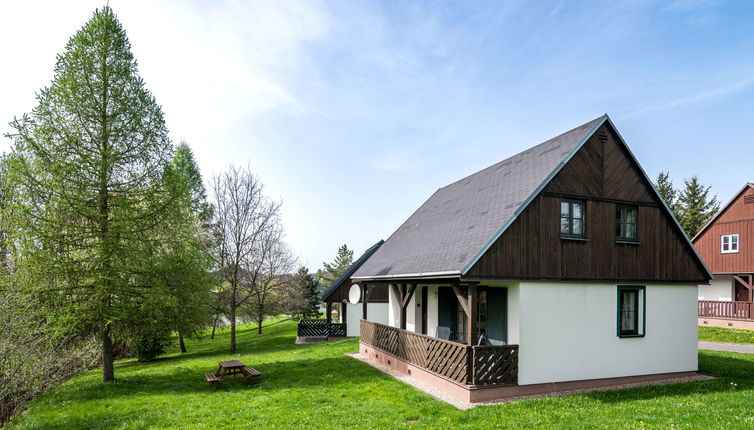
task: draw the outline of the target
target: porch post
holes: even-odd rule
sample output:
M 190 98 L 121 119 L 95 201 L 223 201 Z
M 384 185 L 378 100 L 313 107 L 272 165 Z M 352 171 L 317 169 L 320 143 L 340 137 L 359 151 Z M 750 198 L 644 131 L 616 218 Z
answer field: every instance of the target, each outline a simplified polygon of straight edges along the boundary
M 333 302 L 330 301 L 326 302 L 326 318 L 328 326 L 331 324 L 332 310 L 332 303 Z
M 404 305 L 404 301 L 406 294 L 406 284 L 399 284 L 400 294 L 400 302 L 399 300 L 400 308 L 400 320 L 399 318 L 400 323 L 399 325 L 401 329 L 406 329 L 406 308 Z
M 416 289 L 417 285 L 415 284 L 400 284 L 400 296 L 399 300 L 400 308 L 400 329 L 406 329 L 406 313 L 407 307 Z
M 739 276 L 734 274 L 734 279 L 747 289 L 748 302 L 754 301 L 754 283 L 751 274 L 747 276 L 747 281 L 743 277 L 744 275 Z M 735 281 L 734 284 L 734 295 L 733 299 L 735 300 Z
M 468 286 L 467 295 L 468 293 L 467 299 L 468 309 L 467 316 L 468 320 L 467 329 L 467 345 L 476 345 L 476 322 L 478 294 L 477 286 L 473 284 Z
M 369 291 L 369 286 L 366 282 L 362 284 L 362 319 L 367 320 L 368 315 L 367 312 L 367 304 Z
M 340 307 L 340 311 L 341 323 L 345 324 L 347 321 L 347 304 L 345 300 L 345 299 L 341 302 Z

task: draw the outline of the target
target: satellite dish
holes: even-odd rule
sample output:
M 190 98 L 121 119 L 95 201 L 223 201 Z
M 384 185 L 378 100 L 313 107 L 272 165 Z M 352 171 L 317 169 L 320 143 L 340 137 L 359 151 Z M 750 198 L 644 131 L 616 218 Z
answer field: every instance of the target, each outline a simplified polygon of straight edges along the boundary
M 349 301 L 352 304 L 358 304 L 360 300 L 361 296 L 361 288 L 358 284 L 354 284 L 350 287 L 348 295 Z

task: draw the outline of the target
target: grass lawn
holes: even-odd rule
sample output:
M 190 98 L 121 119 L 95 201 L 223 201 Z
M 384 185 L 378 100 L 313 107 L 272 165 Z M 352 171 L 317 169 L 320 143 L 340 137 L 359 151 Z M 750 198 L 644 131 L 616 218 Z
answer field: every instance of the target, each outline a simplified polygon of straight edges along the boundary
M 699 327 L 698 332 L 698 337 L 700 341 L 720 342 L 731 343 L 745 343 L 754 344 L 754 330 L 738 329 L 731 329 L 712 327 Z
M 153 363 L 122 362 L 116 368 L 116 383 L 100 384 L 100 372 L 94 370 L 71 380 L 30 404 L 30 409 L 12 420 L 9 429 L 57 428 L 346 428 L 385 428 L 408 427 L 437 428 L 647 428 L 754 428 L 754 355 L 700 351 L 700 370 L 721 376 L 719 380 L 581 394 L 555 398 L 526 400 L 460 411 L 343 354 L 357 351 L 357 340 L 353 339 L 321 344 L 294 345 L 295 323 L 286 319 L 268 326 L 258 338 L 252 325 L 242 327 L 239 336 L 239 359 L 264 373 L 255 387 L 242 381 L 225 384 L 214 394 L 203 380 L 203 374 L 215 370 L 218 361 L 228 359 L 228 332 L 221 333 L 216 339 L 188 343 L 188 354 L 174 352 Z

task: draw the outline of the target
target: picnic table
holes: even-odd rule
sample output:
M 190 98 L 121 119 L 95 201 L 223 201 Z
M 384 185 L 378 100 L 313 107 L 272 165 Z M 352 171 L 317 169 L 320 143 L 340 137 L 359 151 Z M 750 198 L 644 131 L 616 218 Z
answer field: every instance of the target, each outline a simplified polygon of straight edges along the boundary
M 238 360 L 220 361 L 218 369 L 214 374 L 210 373 L 205 374 L 205 379 L 209 384 L 213 386 L 212 392 L 216 391 L 222 383 L 238 380 L 248 380 L 251 384 L 255 383 L 254 378 L 261 376 L 261 373 L 254 368 L 248 367 Z

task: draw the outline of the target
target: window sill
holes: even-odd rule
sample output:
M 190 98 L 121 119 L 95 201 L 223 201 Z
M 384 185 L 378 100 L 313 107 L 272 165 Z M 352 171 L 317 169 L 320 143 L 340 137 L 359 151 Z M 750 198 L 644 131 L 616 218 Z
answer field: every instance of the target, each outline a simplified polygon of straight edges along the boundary
M 588 238 L 582 237 L 577 237 L 561 236 L 560 238 L 563 240 L 577 241 L 588 242 L 589 240 Z
M 638 334 L 632 335 L 627 334 L 623 335 L 620 335 L 617 337 L 622 338 L 642 338 L 646 336 L 643 334 Z
M 735 254 L 739 253 L 739 251 L 721 251 L 721 254 Z
M 620 244 L 633 245 L 640 245 L 640 242 L 636 241 L 619 239 L 616 239 L 616 243 Z

